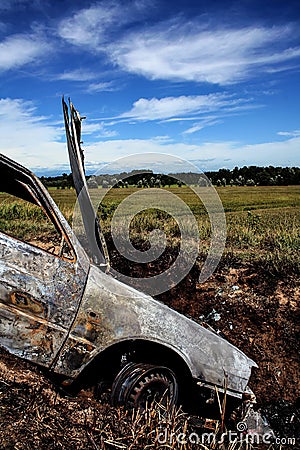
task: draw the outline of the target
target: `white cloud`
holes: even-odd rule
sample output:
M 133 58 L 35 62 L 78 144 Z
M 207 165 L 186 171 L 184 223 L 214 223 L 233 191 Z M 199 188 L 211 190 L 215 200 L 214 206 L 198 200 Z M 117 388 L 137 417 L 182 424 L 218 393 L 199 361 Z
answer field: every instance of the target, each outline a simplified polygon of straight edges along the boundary
M 257 74 L 257 70 L 264 71 L 280 63 L 282 64 L 300 56 L 300 48 L 281 48 L 285 45 L 289 46 L 288 42 L 292 39 L 293 31 L 292 27 L 248 27 L 237 29 L 224 28 L 204 29 L 198 26 L 196 21 L 187 25 L 172 25 L 164 24 L 157 28 L 149 29 L 139 33 L 133 33 L 111 48 L 111 57 L 122 68 L 130 72 L 141 74 L 151 79 L 161 79 L 206 82 L 224 85 L 241 81 Z
M 300 130 L 295 130 L 293 131 L 288 132 L 284 131 L 281 131 L 277 133 L 278 135 L 286 137 L 300 137 Z
M 181 117 L 192 114 L 192 115 L 219 110 L 225 107 L 230 107 L 245 102 L 245 100 L 239 99 L 233 99 L 230 95 L 216 93 L 214 94 L 191 96 L 166 97 L 159 99 L 155 98 L 149 99 L 141 98 L 134 103 L 133 107 L 130 111 L 126 112 L 119 116 L 121 118 L 126 118 L 140 120 L 165 120 L 179 116 Z
M 50 47 L 41 37 L 25 35 L 14 35 L 7 37 L 4 41 L 0 42 L 0 71 L 4 71 L 12 69 L 17 68 L 25 64 L 37 61 L 42 57 L 49 51 Z
M 92 83 L 91 81 L 99 78 L 99 74 L 82 68 L 71 70 L 67 70 L 54 76 L 53 79 L 58 80 L 76 82 L 91 82 L 86 89 L 86 92 L 89 93 L 104 92 L 102 91 L 111 92 L 117 90 L 117 89 L 112 81 L 104 82 L 106 81 Z
M 104 91 L 109 92 L 117 90 L 117 88 L 115 87 L 113 82 L 101 82 L 97 83 L 92 83 L 88 86 L 87 91 L 87 92 L 92 93 L 98 92 L 102 92 Z
M 188 22 L 181 17 L 174 18 L 170 21 L 162 21 L 153 27 L 144 20 L 150 15 L 145 5 L 139 8 L 135 2 L 126 5 L 115 4 L 95 4 L 88 8 L 83 8 L 71 17 L 62 21 L 59 26 L 59 35 L 68 42 L 80 47 L 86 46 L 95 54 L 102 52 L 106 54 L 110 61 L 129 72 L 142 75 L 150 79 L 180 80 L 187 81 L 206 82 L 223 85 L 239 82 L 257 75 L 258 71 L 262 72 L 283 70 L 286 63 L 294 62 L 300 55 L 300 48 L 291 44 L 298 32 L 294 26 L 254 26 L 234 27 L 230 25 L 218 25 L 208 17 L 195 17 Z M 132 23 L 136 24 L 132 31 L 127 27 Z
M 36 111 L 32 103 L 17 99 L 5 98 L 7 99 L 0 99 L 0 152 L 30 167 L 36 167 L 42 164 L 46 167 L 54 165 L 58 163 L 68 163 L 65 144 L 59 142 L 64 132 L 62 128 L 58 128 L 45 123 L 46 119 L 49 124 L 49 119 L 44 117 L 35 115 Z
M 84 69 L 79 68 L 77 69 L 68 71 L 64 71 L 63 73 L 58 74 L 55 78 L 55 79 L 69 81 L 89 81 L 94 79 L 98 76 L 92 72 L 89 71 Z
M 98 123 L 93 123 L 85 124 L 84 127 L 84 133 L 88 135 L 92 135 L 96 134 L 97 139 L 98 138 L 103 137 L 105 138 L 117 136 L 117 132 L 106 128 L 106 124 L 103 122 L 96 122 Z
M 193 126 L 184 131 L 182 134 L 192 134 L 201 130 L 206 127 L 215 125 L 220 123 L 222 121 L 214 117 L 208 117 L 204 119 L 193 124 Z
M 127 21 L 125 10 L 125 5 L 124 8 L 117 4 L 103 5 L 94 5 L 88 8 L 80 10 L 71 17 L 60 22 L 58 33 L 62 38 L 75 45 L 80 46 L 87 46 L 94 50 L 100 50 L 101 46 L 107 39 L 107 35 L 111 29 L 119 28 L 121 24 Z

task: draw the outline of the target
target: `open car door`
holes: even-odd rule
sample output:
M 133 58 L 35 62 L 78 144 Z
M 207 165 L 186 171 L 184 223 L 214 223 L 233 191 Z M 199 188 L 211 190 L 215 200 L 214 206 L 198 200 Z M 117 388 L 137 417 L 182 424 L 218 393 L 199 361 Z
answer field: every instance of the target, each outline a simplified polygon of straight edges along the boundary
M 85 175 L 83 151 L 81 147 L 81 124 L 82 118 L 79 113 L 74 107 L 69 99 L 69 108 L 63 97 L 62 101 L 68 149 L 71 168 L 73 179 L 85 232 L 84 236 L 78 236 L 81 243 L 94 264 L 101 268 L 102 270 L 107 272 L 109 269 L 109 257 L 106 244 L 96 212 L 92 204 L 87 185 Z
M 87 256 L 77 248 L 68 224 L 42 184 L 31 172 L 0 153 L 0 185 L 1 199 L 0 224 L 0 345 L 16 355 L 50 368 L 54 362 L 67 337 L 80 303 L 86 282 L 89 268 L 89 262 Z

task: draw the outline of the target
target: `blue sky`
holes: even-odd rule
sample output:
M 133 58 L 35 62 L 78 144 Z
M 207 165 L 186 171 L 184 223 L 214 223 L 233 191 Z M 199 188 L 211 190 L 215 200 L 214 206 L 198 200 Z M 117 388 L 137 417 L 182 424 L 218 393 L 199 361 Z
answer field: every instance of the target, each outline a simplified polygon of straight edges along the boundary
M 134 1 L 0 0 L 0 151 L 41 174 L 69 171 L 61 109 L 61 96 L 70 97 L 81 114 L 87 116 L 82 127 L 87 166 L 91 169 L 102 163 L 133 154 L 166 153 L 194 162 L 202 171 L 246 165 L 264 165 L 299 166 L 300 157 L 300 6 L 298 1 L 265 0 L 211 1 Z

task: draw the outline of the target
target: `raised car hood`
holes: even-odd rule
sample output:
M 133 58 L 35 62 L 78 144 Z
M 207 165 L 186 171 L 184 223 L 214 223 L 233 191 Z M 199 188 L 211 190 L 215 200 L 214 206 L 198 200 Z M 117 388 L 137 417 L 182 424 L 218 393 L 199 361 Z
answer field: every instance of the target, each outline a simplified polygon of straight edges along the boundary
M 227 380 L 227 389 L 233 395 L 240 396 L 245 391 L 251 372 L 251 367 L 257 367 L 256 363 L 250 359 L 242 352 L 219 336 L 150 297 L 116 280 L 110 276 L 101 272 L 97 267 L 91 266 L 86 289 L 76 320 L 71 330 L 70 341 L 74 349 L 78 346 L 82 349 L 83 344 L 92 346 L 92 351 L 83 352 L 80 367 L 75 365 L 70 370 L 70 375 L 75 376 L 96 354 L 112 344 L 129 339 L 142 339 L 157 342 L 174 350 L 185 362 L 194 378 L 201 380 L 203 384 L 223 386 L 226 375 Z M 58 365 L 65 366 L 63 355 Z
M 84 160 L 83 151 L 81 147 L 81 123 L 82 119 L 79 113 L 70 101 L 70 115 L 67 104 L 62 97 L 63 111 L 69 157 L 72 174 L 77 197 L 77 201 L 80 208 L 83 225 L 85 233 L 80 233 L 77 237 L 85 250 L 93 262 L 103 270 L 109 271 L 109 257 L 104 237 L 102 233 L 97 215 L 92 204 L 87 186 L 84 167 Z

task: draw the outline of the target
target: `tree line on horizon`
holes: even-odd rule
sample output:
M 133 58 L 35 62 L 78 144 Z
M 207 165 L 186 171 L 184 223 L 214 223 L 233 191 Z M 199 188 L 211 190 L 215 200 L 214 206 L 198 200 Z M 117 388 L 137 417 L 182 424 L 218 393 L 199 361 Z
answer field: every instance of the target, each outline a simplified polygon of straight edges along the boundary
M 252 166 L 245 166 L 241 168 L 237 167 L 231 170 L 229 169 L 220 169 L 217 171 L 208 171 L 203 174 L 190 172 L 184 173 L 157 174 L 150 170 L 133 170 L 130 172 L 122 172 L 118 174 L 113 174 L 93 175 L 87 176 L 87 183 L 90 188 L 105 187 L 103 188 L 114 187 L 125 188 L 130 186 L 143 187 L 163 187 L 176 185 L 180 186 L 184 184 L 204 186 L 210 183 L 216 186 L 273 186 L 296 185 L 300 184 L 300 167 L 278 167 L 270 166 L 266 167 Z M 73 181 L 72 174 L 63 173 L 61 176 L 40 177 L 42 183 L 48 188 L 68 189 L 73 187 Z

